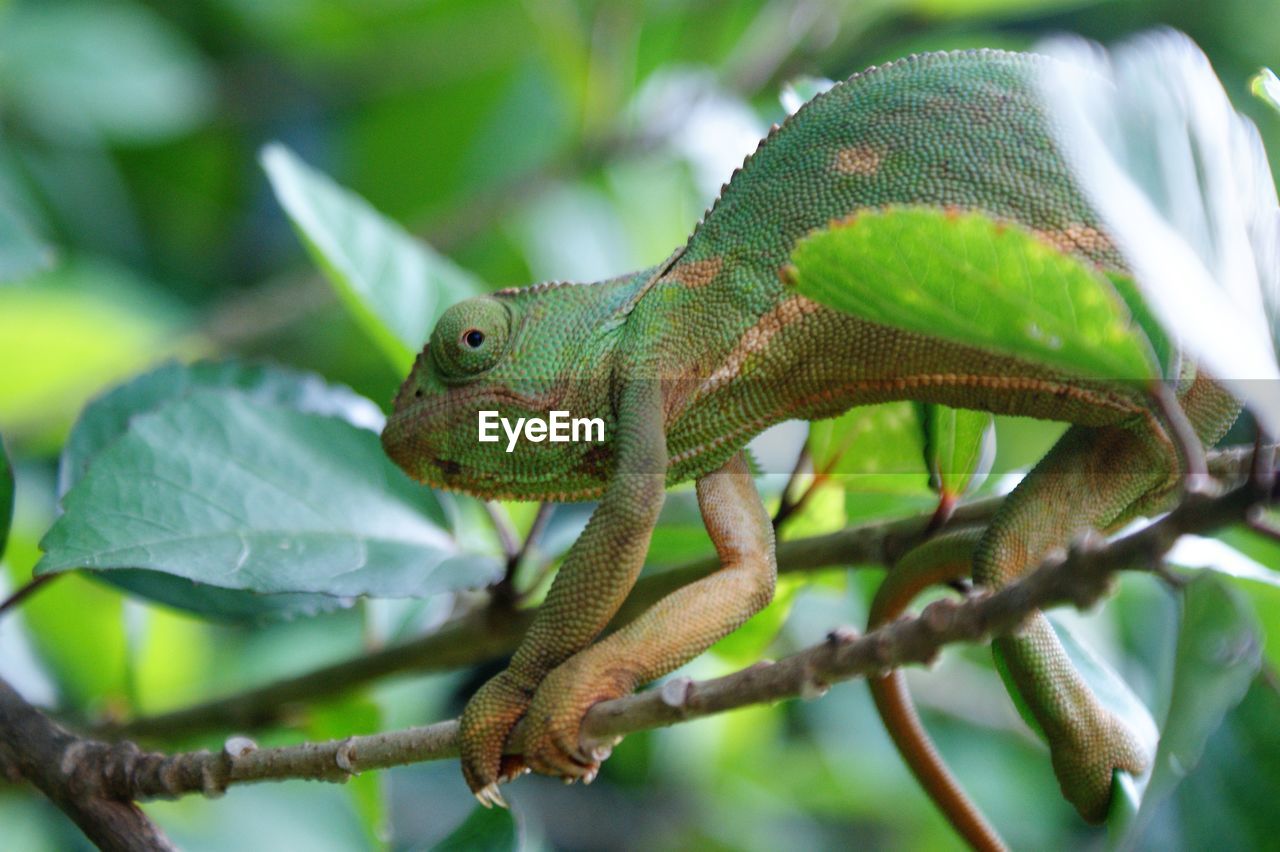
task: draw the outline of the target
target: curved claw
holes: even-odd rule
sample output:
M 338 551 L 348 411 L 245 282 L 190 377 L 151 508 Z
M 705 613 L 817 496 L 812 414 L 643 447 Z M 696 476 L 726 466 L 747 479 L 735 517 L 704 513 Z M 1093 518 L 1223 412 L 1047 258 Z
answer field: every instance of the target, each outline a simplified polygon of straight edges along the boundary
M 487 809 L 491 808 L 495 805 L 505 809 L 509 807 L 499 791 L 497 781 L 486 785 L 474 793 L 475 797 L 480 804 Z

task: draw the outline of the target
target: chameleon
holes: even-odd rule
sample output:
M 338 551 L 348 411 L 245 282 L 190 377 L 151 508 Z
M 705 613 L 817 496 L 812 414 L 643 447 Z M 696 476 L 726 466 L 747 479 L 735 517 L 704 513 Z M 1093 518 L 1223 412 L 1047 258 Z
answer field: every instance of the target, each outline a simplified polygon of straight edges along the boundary
M 862 211 L 904 205 L 979 212 L 1031 233 L 1101 269 L 1124 272 L 1126 263 L 1087 201 L 1054 139 L 1034 78 L 1048 58 L 981 49 L 917 55 L 861 72 L 811 100 L 769 133 L 731 178 L 684 245 L 658 266 L 595 283 L 548 282 L 466 299 L 443 312 L 397 395 L 382 438 L 386 453 L 420 482 L 486 499 L 599 501 L 509 664 L 471 696 L 460 719 L 460 754 L 464 779 L 483 805 L 503 803 L 497 786 L 528 770 L 590 782 L 610 749 L 582 749 L 580 721 L 593 704 L 631 692 L 699 655 L 771 602 L 775 581 L 774 532 L 749 470 L 744 445 L 780 420 L 831 418 L 855 406 L 903 399 L 1067 422 L 1069 430 L 1007 498 L 993 521 L 965 550 L 963 563 L 980 585 L 993 589 L 1014 580 L 1086 529 L 1108 529 L 1174 500 L 1186 465 L 1159 409 L 1134 381 L 1084 379 L 1018 357 L 874 323 L 806 300 L 788 282 L 788 256 L 803 236 Z M 1046 618 L 1038 613 L 1017 630 L 992 641 L 998 670 L 1045 740 L 1063 795 L 1091 822 L 1106 817 L 1114 771 L 1140 772 L 1149 759 L 1123 724 L 1097 701 L 1070 662 Z M 720 560 L 720 570 L 672 592 L 625 626 L 599 639 L 640 573 L 667 487 L 693 479 L 703 521 Z M 598 443 L 521 443 L 513 449 L 477 441 L 477 416 L 492 409 L 513 420 L 563 410 L 605 422 L 606 440 Z M 1231 426 L 1241 406 L 1209 376 L 1188 363 L 1176 387 L 1183 408 L 1200 441 L 1210 446 Z M 523 719 L 523 754 L 503 755 L 507 737 Z

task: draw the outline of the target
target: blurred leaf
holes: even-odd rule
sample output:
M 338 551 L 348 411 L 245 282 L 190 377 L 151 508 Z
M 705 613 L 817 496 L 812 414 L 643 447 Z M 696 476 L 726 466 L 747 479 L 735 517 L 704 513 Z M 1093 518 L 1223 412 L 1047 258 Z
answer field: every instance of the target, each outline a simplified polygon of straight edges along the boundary
M 812 234 L 800 242 L 791 256 L 796 288 L 805 296 L 867 320 L 1030 361 L 1074 375 L 1103 379 L 1142 382 L 1159 376 L 1152 349 L 1111 283 L 1080 260 L 1054 249 L 1017 225 L 994 221 L 978 213 L 956 213 L 928 208 L 901 207 L 863 213 L 832 228 Z
M 156 290 L 144 285 L 127 272 L 96 261 L 77 260 L 21 284 L 0 287 L 0 364 L 10 365 L 0 374 L 0 426 L 8 429 L 11 438 L 40 439 L 43 448 L 60 440 L 64 428 L 92 394 L 110 383 L 180 349 L 194 347 L 179 336 L 187 315 Z
M 909 0 L 907 5 L 919 14 L 940 19 L 959 18 L 1014 18 L 1046 14 L 1099 4 L 1103 0 Z
M 53 250 L 33 233 L 17 212 L 10 207 L 8 203 L 0 198 L 0 284 L 32 275 L 48 268 L 53 262 Z
M 1151 777 L 1133 831 L 1142 832 L 1159 806 L 1198 765 L 1206 743 L 1227 713 L 1241 701 L 1262 664 L 1257 622 L 1241 595 L 1207 572 L 1190 582 L 1183 591 L 1183 612 L 1177 647 L 1169 711 L 1163 725 Z
M 315 262 L 322 268 L 356 317 L 394 365 L 406 373 L 429 335 L 440 312 L 456 301 L 486 291 L 474 277 L 410 236 L 360 198 L 306 165 L 284 146 L 276 144 L 264 148 L 260 157 L 277 197 L 300 234 Z
M 125 433 L 131 419 L 199 389 L 233 388 L 259 403 L 279 405 L 303 412 L 340 417 L 359 427 L 380 429 L 383 417 L 375 405 L 344 387 L 330 384 L 316 375 L 273 366 L 228 362 L 201 362 L 193 365 L 167 364 L 115 388 L 86 407 L 71 432 L 60 460 L 58 490 L 59 497 L 67 493 L 88 469 L 96 455 Z M 123 589 L 176 608 L 227 621 L 257 620 L 312 615 L 348 605 L 351 601 L 329 595 L 288 594 L 266 595 L 205 585 L 161 572 L 123 569 L 100 574 L 100 578 Z
M 1280 811 L 1275 806 L 1275 791 L 1280 788 L 1280 729 L 1275 720 L 1280 717 L 1280 697 L 1273 678 L 1264 673 L 1254 679 L 1241 703 L 1229 712 L 1209 739 L 1199 764 L 1150 818 L 1133 845 L 1143 849 L 1272 849 L 1280 832 Z
M 1263 68 L 1249 80 L 1250 90 L 1255 96 L 1275 109 L 1280 112 L 1280 80 L 1270 68 Z
M 147 568 L 218 586 L 266 592 L 315 592 L 334 595 L 417 596 L 483 584 L 497 575 L 496 560 L 478 557 L 458 558 L 457 546 L 445 531 L 445 511 L 432 492 L 409 481 L 383 454 L 376 435 L 340 420 L 261 404 L 233 392 L 198 391 L 133 420 L 126 434 L 105 450 L 63 500 L 65 512 L 41 543 L 46 553 L 36 572 L 47 573 L 83 567 L 96 570 Z
M 1171 563 L 1193 569 L 1208 571 L 1230 578 L 1266 584 L 1280 589 L 1280 572 L 1257 561 L 1221 539 L 1196 536 L 1183 536 L 1170 553 L 1168 559 Z M 1274 550 L 1280 551 L 1280 547 L 1273 547 Z
M 52 140 L 150 142 L 186 132 L 205 120 L 214 100 L 213 82 L 200 57 L 178 32 L 145 7 L 127 2 L 77 3 L 25 3 L 17 5 L 0 22 L 0 42 L 5 43 L 5 78 L 7 98 L 30 124 Z
M 15 491 L 15 485 L 12 469 L 4 445 L 2 437 L 0 437 L 0 559 L 4 556 L 13 515 Z
M 986 412 L 952 408 L 947 406 L 926 404 L 922 406 L 922 418 L 924 430 L 925 461 L 930 473 L 931 482 L 944 496 L 956 498 L 964 495 L 975 482 L 989 472 L 995 456 L 995 439 L 994 416 Z
M 856 407 L 836 418 L 812 423 L 809 435 L 809 448 L 815 473 L 833 478 L 838 485 L 847 489 L 899 493 L 917 493 L 933 499 L 928 489 L 927 472 L 923 465 L 924 451 L 923 434 L 915 407 L 909 402 Z
M 433 852 L 497 852 L 519 849 L 519 828 L 512 812 L 504 808 L 487 808 L 476 806 L 464 822 L 447 837 L 433 848 Z
M 780 102 L 788 115 L 794 114 L 799 108 L 809 101 L 832 88 L 835 84 L 831 79 L 807 76 L 801 76 L 788 81 L 783 87 L 780 93 Z

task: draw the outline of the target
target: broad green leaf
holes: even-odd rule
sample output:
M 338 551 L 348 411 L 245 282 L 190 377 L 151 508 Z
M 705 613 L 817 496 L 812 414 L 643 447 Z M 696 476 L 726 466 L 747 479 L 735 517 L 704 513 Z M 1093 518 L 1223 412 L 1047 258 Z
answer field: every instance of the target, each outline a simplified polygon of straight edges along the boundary
M 318 375 L 273 365 L 234 361 L 200 362 L 189 365 L 169 363 L 130 380 L 91 402 L 83 411 L 68 437 L 59 465 L 58 494 L 63 496 L 86 471 L 96 455 L 125 433 L 132 418 L 199 390 L 230 389 L 238 391 L 256 402 L 289 408 L 302 412 L 340 417 L 356 426 L 368 429 L 380 429 L 383 421 L 381 413 L 373 403 L 343 386 L 328 383 Z
M 1184 589 L 1182 618 L 1178 638 L 1170 706 L 1163 725 L 1150 779 L 1133 830 L 1141 833 L 1158 807 L 1198 765 L 1206 743 L 1226 714 L 1242 700 L 1261 665 L 1261 651 L 1256 618 L 1240 594 L 1207 572 L 1192 580 Z
M 318 376 L 279 367 L 231 361 L 164 365 L 112 390 L 87 406 L 73 428 L 60 459 L 58 493 L 63 496 L 88 469 L 96 455 L 127 431 L 130 419 L 200 389 L 234 389 L 260 403 L 280 405 L 303 412 L 339 416 L 360 427 L 379 428 L 382 421 L 381 412 L 369 401 L 341 386 L 328 384 Z M 131 592 L 175 608 L 226 621 L 250 621 L 318 614 L 350 603 L 347 599 L 321 594 L 287 594 L 267 595 L 206 585 L 161 572 L 123 569 L 100 574 L 103 580 Z
M 509 852 L 520 848 L 519 826 L 512 812 L 504 808 L 485 808 L 477 806 L 458 828 L 433 848 L 433 852 Z
M 803 239 L 792 254 L 794 284 L 801 294 L 832 307 L 878 323 L 1012 356 L 1071 374 L 1095 379 L 1146 382 L 1161 375 L 1153 350 L 1110 281 L 1078 259 L 1061 252 L 1015 224 L 994 221 L 976 212 L 955 213 L 931 208 L 901 207 L 865 213 Z
M 1131 846 L 1140 849 L 1208 849 L 1237 850 L 1273 848 L 1280 833 L 1280 809 L 1275 808 L 1275 791 L 1280 788 L 1280 725 L 1280 697 L 1272 677 L 1263 672 L 1253 680 L 1243 700 L 1227 714 L 1204 748 L 1203 756 L 1194 770 L 1147 820 L 1144 831 Z
M 0 197 L 0 284 L 32 275 L 48 268 L 53 262 L 53 250 L 33 233 L 19 215 L 4 199 Z
M 145 569 L 165 572 L 210 585 L 268 593 L 311 592 L 342 596 L 418 596 L 485 583 L 499 568 L 493 560 L 460 558 L 456 544 L 445 531 L 445 511 L 433 493 L 411 482 L 384 456 L 376 435 L 341 420 L 258 403 L 238 393 L 201 390 L 134 419 L 126 433 L 97 457 L 87 472 L 63 498 L 64 512 L 42 542 L 45 555 L 36 570 L 38 574 L 86 567 L 93 570 Z
M 187 131 L 204 121 L 214 103 L 214 81 L 200 56 L 175 28 L 143 5 L 134 3 L 78 3 L 28 3 L 15 6 L 0 23 L 0 43 L 5 44 L 5 101 L 25 122 L 56 142 L 109 140 L 136 143 L 162 140 Z
M 263 150 L 260 158 L 280 203 L 297 229 L 316 263 L 322 268 L 354 315 L 395 366 L 406 372 L 429 335 L 439 314 L 452 303 L 486 290 L 475 278 L 408 234 L 372 208 L 366 201 L 312 169 L 281 144 L 273 144 Z
M 1250 79 L 1250 90 L 1252 94 L 1280 113 L 1280 80 L 1270 68 L 1263 68 Z
M 4 447 L 3 440 L 0 437 L 0 558 L 2 558 L 7 544 L 9 531 L 13 515 L 15 491 L 15 484 L 11 465 Z
M 932 484 L 945 497 L 957 498 L 965 495 L 976 480 L 989 472 L 995 456 L 994 414 L 930 404 L 921 406 L 921 418 L 924 429 L 924 453 Z
M 0 288 L 0 364 L 6 365 L 0 373 L 0 428 L 5 428 L 11 439 L 60 443 L 64 430 L 91 395 L 163 357 L 198 347 L 199 343 L 184 335 L 185 313 L 162 293 L 144 284 L 125 271 L 98 261 L 76 259 L 36 278 Z

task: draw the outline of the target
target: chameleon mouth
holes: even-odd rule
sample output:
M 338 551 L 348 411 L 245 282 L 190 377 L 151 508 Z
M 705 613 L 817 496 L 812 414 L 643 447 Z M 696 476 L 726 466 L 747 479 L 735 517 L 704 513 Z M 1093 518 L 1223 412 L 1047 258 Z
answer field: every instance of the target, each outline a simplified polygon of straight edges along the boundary
M 544 484 L 541 475 L 522 476 L 508 469 L 490 470 L 467 464 L 457 457 L 457 447 L 464 443 L 458 436 L 476 436 L 477 418 L 479 410 L 507 406 L 535 411 L 548 410 L 555 406 L 555 398 L 526 395 L 504 388 L 482 387 L 470 389 L 458 389 L 419 400 L 407 400 L 403 391 L 381 434 L 381 443 L 388 456 L 412 478 L 431 487 L 463 492 L 487 499 L 501 499 L 522 486 Z

